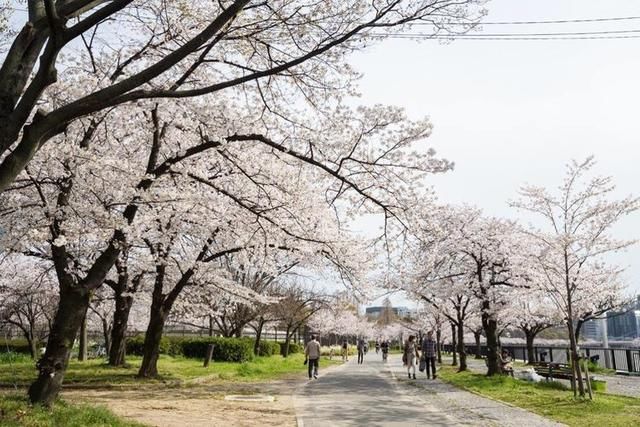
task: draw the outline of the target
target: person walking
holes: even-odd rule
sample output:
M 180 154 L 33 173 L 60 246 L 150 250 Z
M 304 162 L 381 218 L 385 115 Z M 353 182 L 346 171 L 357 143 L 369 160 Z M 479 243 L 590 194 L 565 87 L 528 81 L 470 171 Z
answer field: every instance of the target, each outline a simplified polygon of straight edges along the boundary
M 416 345 L 415 336 L 411 335 L 405 343 L 403 357 L 403 361 L 406 365 L 409 379 L 416 379 L 416 361 L 419 360 L 419 356 L 418 346 Z
M 360 338 L 359 338 L 357 343 L 358 359 L 358 364 L 362 364 L 363 362 L 364 355 L 365 349 L 365 344 L 364 339 Z
M 384 340 L 381 344 L 382 356 L 382 360 L 386 362 L 387 360 L 389 348 L 389 342 L 386 340 Z
M 436 353 L 437 349 L 435 340 L 433 338 L 433 331 L 428 331 L 426 336 L 423 340 L 421 348 L 422 352 L 422 356 L 425 361 L 427 379 L 431 378 L 436 379 Z
M 317 379 L 318 375 L 318 371 L 320 354 L 320 344 L 317 340 L 316 335 L 312 335 L 310 341 L 306 343 L 305 350 L 305 358 L 308 365 L 308 373 L 309 379 L 313 378 Z
M 379 353 L 381 346 L 379 339 L 376 339 L 375 345 L 376 353 L 377 354 Z
M 347 362 L 348 360 L 348 344 L 347 340 L 343 340 L 342 347 L 342 360 L 343 362 Z

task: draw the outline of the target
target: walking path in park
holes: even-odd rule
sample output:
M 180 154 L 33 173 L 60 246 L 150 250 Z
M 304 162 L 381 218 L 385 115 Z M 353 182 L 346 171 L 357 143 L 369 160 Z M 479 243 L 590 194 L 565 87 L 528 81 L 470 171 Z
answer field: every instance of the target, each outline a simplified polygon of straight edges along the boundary
M 626 376 L 605 374 L 593 373 L 592 376 L 598 379 L 601 379 L 607 382 L 607 393 L 640 398 L 640 377 L 634 376 Z M 467 361 L 468 369 L 474 372 L 482 373 L 486 372 L 486 366 L 484 360 L 474 359 L 474 355 L 469 355 Z M 514 372 L 522 371 L 530 368 L 516 367 L 514 367 Z M 563 381 L 568 385 L 570 381 Z
M 461 390 L 438 380 L 427 380 L 424 373 L 418 373 L 418 379 L 409 381 L 399 355 L 391 355 L 385 364 L 380 356 L 371 351 L 365 358 L 364 364 L 359 365 L 352 361 L 334 369 L 319 378 L 301 386 L 294 400 L 299 427 L 331 426 L 415 426 L 419 425 L 442 426 L 507 426 L 528 427 L 561 425 L 525 410 L 517 408 Z

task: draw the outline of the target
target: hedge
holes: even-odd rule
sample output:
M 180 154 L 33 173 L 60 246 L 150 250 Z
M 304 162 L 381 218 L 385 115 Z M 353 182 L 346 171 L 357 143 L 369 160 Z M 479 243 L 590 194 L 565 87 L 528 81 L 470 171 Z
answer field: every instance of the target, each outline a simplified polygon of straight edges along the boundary
M 7 352 L 17 353 L 24 354 L 30 354 L 30 350 L 29 345 L 26 339 L 14 339 L 10 340 L 0 339 L 0 352 L 4 353 Z
M 304 347 L 300 344 L 293 342 L 289 342 L 289 350 L 288 354 L 292 354 L 301 353 L 304 351 Z M 280 355 L 284 355 L 286 344 L 285 342 L 279 342 L 280 348 Z
M 261 340 L 259 344 L 258 353 L 259 356 L 270 356 L 274 355 L 279 354 L 280 350 L 280 344 L 275 341 Z M 251 340 L 252 342 L 255 340 Z
M 179 356 L 183 354 L 181 343 L 187 339 L 179 337 L 162 336 L 160 343 L 160 354 L 164 354 L 172 356 Z M 126 354 L 142 356 L 144 351 L 144 335 L 138 335 L 127 339 L 126 344 Z
M 208 344 L 215 344 L 214 348 L 213 359 L 219 361 L 243 362 L 253 359 L 253 340 L 249 340 L 241 338 L 206 337 L 198 338 L 163 336 L 160 343 L 160 353 L 172 356 L 180 356 L 204 359 Z M 142 356 L 143 355 L 144 345 L 144 336 L 140 335 L 127 340 L 127 354 Z
M 182 343 L 182 352 L 185 357 L 196 358 L 205 358 L 207 348 L 209 344 L 214 344 L 213 359 L 217 361 L 243 362 L 252 360 L 254 356 L 253 349 L 253 340 L 249 340 L 240 338 L 208 337 L 203 338 L 184 340 Z

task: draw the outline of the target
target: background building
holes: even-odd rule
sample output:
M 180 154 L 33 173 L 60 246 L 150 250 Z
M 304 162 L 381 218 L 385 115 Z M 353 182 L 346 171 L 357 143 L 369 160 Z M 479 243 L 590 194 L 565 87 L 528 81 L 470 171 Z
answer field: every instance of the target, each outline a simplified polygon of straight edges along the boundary
M 637 301 L 625 310 L 607 313 L 607 327 L 609 340 L 616 340 L 620 341 L 627 340 L 632 340 L 640 338 L 640 296 Z

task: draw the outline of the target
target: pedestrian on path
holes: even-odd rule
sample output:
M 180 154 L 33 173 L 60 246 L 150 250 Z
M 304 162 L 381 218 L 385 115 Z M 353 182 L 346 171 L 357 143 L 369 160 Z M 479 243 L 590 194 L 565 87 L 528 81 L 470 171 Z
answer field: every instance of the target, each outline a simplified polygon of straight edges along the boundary
M 347 362 L 348 360 L 348 344 L 347 340 L 343 340 L 342 347 L 342 360 L 343 362 Z
M 430 371 L 431 371 L 433 379 L 436 379 L 436 343 L 433 337 L 433 331 L 428 331 L 426 336 L 423 340 L 421 348 L 422 352 L 422 357 L 424 358 L 426 366 L 426 373 L 428 380 L 431 376 Z
M 389 342 L 386 340 L 384 340 L 381 344 L 382 356 L 382 360 L 386 362 L 387 360 L 389 348 Z
M 363 362 L 364 355 L 365 351 L 365 342 L 363 338 L 359 338 L 357 343 L 358 359 L 358 364 L 362 364 Z
M 306 343 L 305 350 L 305 358 L 308 365 L 308 374 L 310 380 L 312 377 L 317 379 L 320 354 L 320 344 L 317 340 L 316 336 L 312 335 L 310 341 Z
M 419 360 L 419 352 L 415 341 L 416 337 L 411 334 L 408 339 L 404 346 L 403 361 L 406 365 L 409 379 L 411 379 L 413 374 L 413 379 L 416 379 L 416 361 Z

